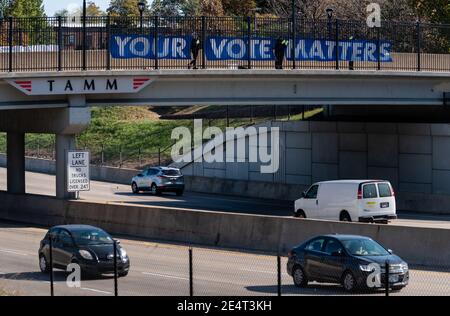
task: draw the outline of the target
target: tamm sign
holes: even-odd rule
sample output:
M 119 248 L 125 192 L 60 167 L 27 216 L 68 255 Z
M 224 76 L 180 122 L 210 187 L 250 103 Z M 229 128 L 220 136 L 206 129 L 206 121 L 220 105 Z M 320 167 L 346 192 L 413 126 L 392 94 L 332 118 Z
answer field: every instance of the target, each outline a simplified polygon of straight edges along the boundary
M 149 85 L 154 79 L 144 76 L 140 76 L 138 77 L 106 77 L 78 78 L 74 77 L 58 78 L 42 78 L 20 79 L 8 79 L 8 83 L 15 87 L 27 95 L 63 95 L 86 94 L 104 94 L 127 93 L 137 93 Z
M 68 151 L 67 162 L 67 192 L 75 192 L 90 191 L 90 158 L 89 152 L 85 151 Z

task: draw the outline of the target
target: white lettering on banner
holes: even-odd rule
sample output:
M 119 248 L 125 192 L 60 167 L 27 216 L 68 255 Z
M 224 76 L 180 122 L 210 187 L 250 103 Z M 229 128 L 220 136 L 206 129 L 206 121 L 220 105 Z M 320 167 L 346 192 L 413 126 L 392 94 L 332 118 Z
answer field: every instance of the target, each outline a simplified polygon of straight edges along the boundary
M 136 93 L 140 91 L 151 83 L 153 79 L 143 76 L 145 77 L 103 77 L 81 78 L 76 77 L 70 78 L 41 78 L 23 79 L 15 80 L 11 79 L 5 80 L 10 84 L 24 93 L 28 95 L 62 95 L 75 94 L 128 93 Z
M 128 37 L 123 39 L 120 37 L 115 37 L 116 42 L 119 48 L 119 54 L 122 56 L 126 55 L 125 54 L 125 48 L 127 44 L 130 40 L 130 38 Z
M 224 50 L 224 48 L 227 43 L 226 41 L 221 41 L 218 47 L 217 45 L 217 41 L 213 40 L 215 39 L 210 39 L 210 43 L 211 43 L 212 50 L 215 56 L 222 56 L 222 54 Z
M 134 39 L 133 39 L 130 44 L 130 51 L 135 55 L 139 57 L 145 57 L 149 52 L 150 48 L 150 44 L 147 38 L 139 37 Z M 143 49 L 138 50 L 137 45 L 140 43 L 142 43 Z
M 230 41 L 228 45 L 227 46 L 227 51 L 229 56 L 234 59 L 241 59 L 245 56 L 246 52 L 246 46 L 245 42 L 241 39 L 235 39 L 231 41 Z M 234 49 L 238 48 L 238 52 L 236 54 L 235 52 L 236 50 Z
M 90 191 L 90 157 L 89 152 L 83 151 L 69 151 L 67 158 L 67 188 L 68 192 L 73 192 Z

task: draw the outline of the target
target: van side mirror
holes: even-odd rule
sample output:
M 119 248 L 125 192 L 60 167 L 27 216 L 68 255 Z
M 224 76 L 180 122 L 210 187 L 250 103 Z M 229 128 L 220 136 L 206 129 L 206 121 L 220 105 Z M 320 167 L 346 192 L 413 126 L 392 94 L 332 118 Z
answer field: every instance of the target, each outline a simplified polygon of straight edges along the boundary
M 388 249 L 387 251 L 392 255 L 394 253 L 392 249 Z
M 302 198 L 305 198 L 306 196 L 306 192 L 302 192 L 302 195 L 301 193 Z
M 141 173 L 136 176 L 140 177 L 143 177 L 144 175 Z

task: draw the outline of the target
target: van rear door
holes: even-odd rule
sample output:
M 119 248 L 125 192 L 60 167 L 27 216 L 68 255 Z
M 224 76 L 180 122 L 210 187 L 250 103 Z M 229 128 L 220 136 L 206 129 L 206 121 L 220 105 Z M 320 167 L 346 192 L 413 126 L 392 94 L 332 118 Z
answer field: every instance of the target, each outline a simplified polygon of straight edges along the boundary
M 379 204 L 380 208 L 379 211 L 383 213 L 387 213 L 386 212 L 395 214 L 396 212 L 395 198 L 393 190 L 391 184 L 388 182 L 378 182 L 377 185 L 379 197 Z
M 395 214 L 395 200 L 393 196 L 393 192 L 391 186 L 388 182 L 370 182 L 362 185 L 362 195 L 361 206 L 365 216 L 376 216 L 382 214 L 394 212 Z

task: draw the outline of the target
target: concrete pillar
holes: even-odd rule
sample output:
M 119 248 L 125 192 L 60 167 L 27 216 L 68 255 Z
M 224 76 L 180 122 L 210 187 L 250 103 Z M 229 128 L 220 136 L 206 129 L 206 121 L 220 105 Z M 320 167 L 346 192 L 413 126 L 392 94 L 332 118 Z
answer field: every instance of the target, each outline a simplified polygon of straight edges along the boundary
M 8 132 L 7 135 L 7 189 L 8 193 L 19 194 L 25 194 L 25 133 L 18 133 Z
M 56 136 L 56 197 L 59 199 L 75 199 L 75 193 L 71 193 L 67 192 L 67 155 L 67 151 L 76 149 L 75 144 L 75 135 L 64 135 L 60 134 Z

